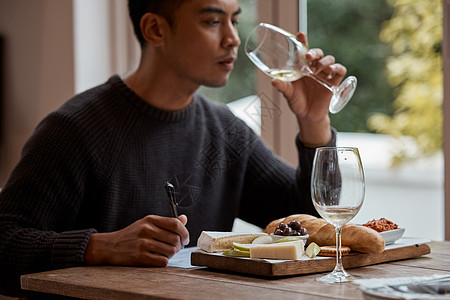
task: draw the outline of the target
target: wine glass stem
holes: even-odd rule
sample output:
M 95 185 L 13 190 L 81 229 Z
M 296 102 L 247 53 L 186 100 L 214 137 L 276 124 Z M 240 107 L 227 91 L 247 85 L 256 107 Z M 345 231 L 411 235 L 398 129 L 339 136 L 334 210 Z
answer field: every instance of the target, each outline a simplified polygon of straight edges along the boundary
M 332 85 L 320 77 L 315 74 L 311 72 L 309 72 L 308 76 L 309 76 L 318 82 L 329 90 L 334 94 L 336 94 L 338 90 L 338 89 L 336 86 Z
M 341 241 L 341 236 L 342 228 L 340 225 L 339 227 L 335 227 L 336 235 L 336 262 L 335 271 L 339 272 L 343 272 L 344 270 L 342 263 Z

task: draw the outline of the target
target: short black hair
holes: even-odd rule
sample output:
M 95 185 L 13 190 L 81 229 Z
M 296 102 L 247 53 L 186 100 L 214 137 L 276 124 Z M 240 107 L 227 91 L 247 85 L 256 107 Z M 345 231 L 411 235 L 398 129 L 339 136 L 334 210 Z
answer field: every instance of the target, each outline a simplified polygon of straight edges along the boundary
M 142 34 L 140 27 L 140 21 L 142 17 L 145 13 L 149 12 L 160 15 L 166 19 L 168 23 L 171 27 L 175 26 L 175 13 L 178 8 L 183 2 L 189 0 L 128 0 L 128 7 L 130 16 L 135 34 L 142 48 L 146 42 Z

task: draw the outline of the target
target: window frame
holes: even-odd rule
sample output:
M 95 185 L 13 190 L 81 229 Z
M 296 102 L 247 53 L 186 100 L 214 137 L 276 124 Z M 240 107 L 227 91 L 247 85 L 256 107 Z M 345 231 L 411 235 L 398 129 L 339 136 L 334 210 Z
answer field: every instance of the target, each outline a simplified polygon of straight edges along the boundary
M 445 204 L 444 202 L 445 223 L 444 236 L 445 240 L 450 240 L 450 0 L 443 0 L 443 7 L 443 58 L 444 82 L 443 80 L 444 90 L 443 113 L 444 114 L 443 123 L 444 135 L 443 139 L 444 157 L 445 163 L 444 170 L 444 186 Z
M 274 152 L 289 164 L 294 166 L 298 165 L 298 157 L 297 150 L 293 142 L 298 131 L 298 122 L 279 92 L 273 89 L 271 85 L 271 79 L 261 72 L 257 72 L 256 79 L 256 90 L 261 102 L 261 137 L 266 144 L 273 149 Z M 270 23 L 285 29 L 291 32 L 298 32 L 300 24 L 299 19 L 300 7 L 306 8 L 306 0 L 285 0 L 281 1 L 275 0 L 268 0 L 264 1 L 258 1 L 258 22 L 265 22 Z M 303 8 L 302 15 L 306 15 L 306 10 Z M 293 10 L 299 12 L 293 15 Z

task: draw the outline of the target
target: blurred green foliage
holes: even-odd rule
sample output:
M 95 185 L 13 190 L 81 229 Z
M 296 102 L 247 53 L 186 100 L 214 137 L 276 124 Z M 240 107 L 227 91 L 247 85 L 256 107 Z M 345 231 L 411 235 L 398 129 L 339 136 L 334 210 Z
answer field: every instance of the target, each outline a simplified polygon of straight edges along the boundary
M 392 163 L 397 164 L 401 162 L 434 153 L 442 148 L 442 131 L 443 117 L 442 113 L 443 91 L 443 82 L 441 48 L 443 35 L 442 30 L 442 5 L 441 0 L 390 0 L 389 3 L 396 9 L 393 17 L 386 23 L 380 35 L 383 42 L 391 44 L 393 54 L 388 58 L 386 66 L 389 80 L 395 91 L 394 112 L 392 116 L 384 114 L 375 114 L 369 118 L 368 125 L 377 132 L 389 134 L 401 141 L 403 136 L 413 137 L 415 141 L 415 146 L 412 150 L 409 143 L 401 143 Z
M 381 42 L 379 36 L 383 22 L 391 18 L 394 9 L 383 0 L 308 0 L 308 38 L 310 48 L 322 48 L 326 54 L 332 54 L 338 62 L 346 66 L 348 75 L 357 76 L 358 84 L 356 91 L 348 105 L 339 114 L 331 115 L 332 125 L 339 131 L 348 132 L 373 132 L 366 124 L 368 118 L 374 113 L 392 114 L 393 90 L 388 81 L 385 71 L 386 57 L 392 54 L 389 45 Z

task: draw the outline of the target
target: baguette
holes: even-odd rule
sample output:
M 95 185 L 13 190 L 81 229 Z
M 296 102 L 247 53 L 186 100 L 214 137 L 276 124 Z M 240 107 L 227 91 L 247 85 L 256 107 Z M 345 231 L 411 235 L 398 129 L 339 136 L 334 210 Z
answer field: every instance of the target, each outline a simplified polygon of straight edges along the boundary
M 336 234 L 334 226 L 330 224 L 322 218 L 317 218 L 313 216 L 304 214 L 298 214 L 275 220 L 268 224 L 264 231 L 265 233 L 272 234 L 281 222 L 282 223 L 289 224 L 290 221 L 296 220 L 300 222 L 302 227 L 307 228 L 307 234 L 309 234 L 308 243 L 314 242 L 320 246 L 336 245 L 335 236 Z M 341 240 L 343 246 L 348 246 L 354 251 L 365 253 L 380 253 L 384 251 L 385 245 L 384 238 L 376 231 L 370 228 L 360 225 L 350 224 L 350 223 L 343 226 Z

